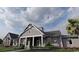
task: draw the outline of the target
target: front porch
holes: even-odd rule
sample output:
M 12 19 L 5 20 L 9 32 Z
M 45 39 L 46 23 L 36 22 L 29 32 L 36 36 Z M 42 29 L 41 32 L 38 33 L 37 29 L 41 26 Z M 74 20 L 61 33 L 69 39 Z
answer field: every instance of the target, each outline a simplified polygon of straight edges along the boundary
M 44 45 L 44 41 L 43 36 L 28 36 L 26 37 L 21 37 L 19 40 L 19 47 L 21 43 L 22 44 L 26 47 L 24 48 L 26 48 L 30 49 L 28 48 L 39 47 L 43 47 Z

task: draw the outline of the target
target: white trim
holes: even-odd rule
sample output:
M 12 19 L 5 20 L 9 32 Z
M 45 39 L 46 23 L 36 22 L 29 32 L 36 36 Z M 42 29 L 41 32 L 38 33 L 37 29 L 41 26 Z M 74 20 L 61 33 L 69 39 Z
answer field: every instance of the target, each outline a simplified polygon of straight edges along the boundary
M 19 47 L 21 43 L 21 38 L 19 38 Z
M 42 35 L 34 35 L 32 36 L 23 36 L 19 38 L 22 38 L 33 37 L 44 36 Z
M 27 45 L 27 38 L 25 38 L 24 42 L 25 40 L 25 49 L 27 47 L 26 43 Z
M 34 48 L 34 38 L 33 36 L 32 45 Z
M 41 36 L 41 45 L 43 48 L 43 36 Z

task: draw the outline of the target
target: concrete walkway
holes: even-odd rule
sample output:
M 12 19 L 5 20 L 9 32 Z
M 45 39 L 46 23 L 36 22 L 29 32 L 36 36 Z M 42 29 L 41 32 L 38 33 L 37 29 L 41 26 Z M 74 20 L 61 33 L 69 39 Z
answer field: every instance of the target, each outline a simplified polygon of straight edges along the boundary
M 7 51 L 10 52 L 20 52 L 27 51 L 25 52 L 36 51 L 40 51 L 44 50 L 42 51 L 46 50 L 50 50 L 47 48 L 33 48 L 32 50 L 28 49 L 23 49 L 12 51 Z
M 21 52 L 25 50 L 30 50 L 28 49 L 19 49 L 21 50 L 10 51 L 7 52 Z

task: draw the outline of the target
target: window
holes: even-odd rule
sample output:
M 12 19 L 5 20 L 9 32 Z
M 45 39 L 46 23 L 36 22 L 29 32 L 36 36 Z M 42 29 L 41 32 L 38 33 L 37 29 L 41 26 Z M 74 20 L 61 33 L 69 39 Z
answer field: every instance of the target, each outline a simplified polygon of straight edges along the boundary
M 73 41 L 69 40 L 69 44 L 72 44 L 72 42 Z
M 9 36 L 7 39 L 10 40 Z

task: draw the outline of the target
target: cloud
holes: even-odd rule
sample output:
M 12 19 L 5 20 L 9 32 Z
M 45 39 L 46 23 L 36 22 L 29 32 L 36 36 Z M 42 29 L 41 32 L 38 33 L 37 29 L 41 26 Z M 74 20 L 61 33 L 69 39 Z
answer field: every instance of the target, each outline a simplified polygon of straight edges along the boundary
M 75 18 L 79 17 L 79 8 L 77 7 L 72 7 L 69 9 L 70 17 L 71 18 Z
M 6 26 L 7 26 L 11 28 L 13 27 L 14 28 L 14 26 L 18 26 L 19 23 L 21 24 L 21 28 L 22 26 L 26 26 L 28 23 L 32 23 L 39 26 L 39 25 L 44 25 L 50 22 L 53 20 L 60 17 L 62 14 L 63 13 L 63 10 L 60 9 L 60 8 L 23 8 L 23 7 L 20 7 L 20 8 L 19 7 L 13 8 L 13 7 L 12 8 L 3 8 L 4 12 L 3 14 L 0 14 L 2 20 L 4 20 L 4 22 L 5 22 Z M 55 10 L 56 12 L 54 12 Z M 1 9 L 2 10 L 2 9 Z M 2 11 L 1 11 L 2 12 Z
M 52 27 L 53 29 L 58 30 L 58 29 L 62 31 L 64 32 L 64 30 L 61 30 L 62 28 L 66 27 L 67 23 L 67 19 L 71 17 L 72 17 L 76 16 L 74 17 L 79 16 L 79 12 L 78 14 L 79 8 L 70 8 L 64 7 L 66 8 L 62 7 L 56 7 L 58 8 L 53 7 L 55 8 L 49 7 L 51 8 L 47 7 L 38 7 L 40 8 L 35 7 L 37 8 L 33 7 L 34 8 L 28 7 L 29 8 L 23 7 L 4 7 L 2 8 L 1 6 L 0 11 L 0 21 L 3 25 L 2 26 L 6 28 L 4 28 L 0 27 L 0 28 L 9 30 L 7 31 L 4 30 L 0 33 L 4 32 L 2 33 L 6 33 L 10 31 L 12 32 L 19 33 L 19 34 L 24 30 L 26 26 L 30 23 L 37 25 L 38 27 L 42 26 L 47 27 L 48 31 L 49 29 L 53 30 L 51 29 Z M 51 26 L 51 28 L 50 28 L 49 28 L 48 24 L 49 25 L 51 24 L 55 25 L 53 26 L 55 27 Z M 3 36 L 3 35 L 4 34 L 0 35 Z M 64 24 L 66 25 L 61 25 Z
M 65 17 L 65 20 L 64 18 L 62 22 L 59 23 L 61 24 L 59 24 L 54 28 L 51 30 L 60 30 L 62 34 L 68 34 L 66 28 L 68 24 L 68 19 L 74 18 L 72 19 L 77 18 L 79 18 L 79 14 L 78 11 L 79 13 L 79 8 L 77 7 L 72 7 L 68 8 L 68 10 L 64 13 Z M 65 16 L 65 14 L 66 14 L 66 15 Z

